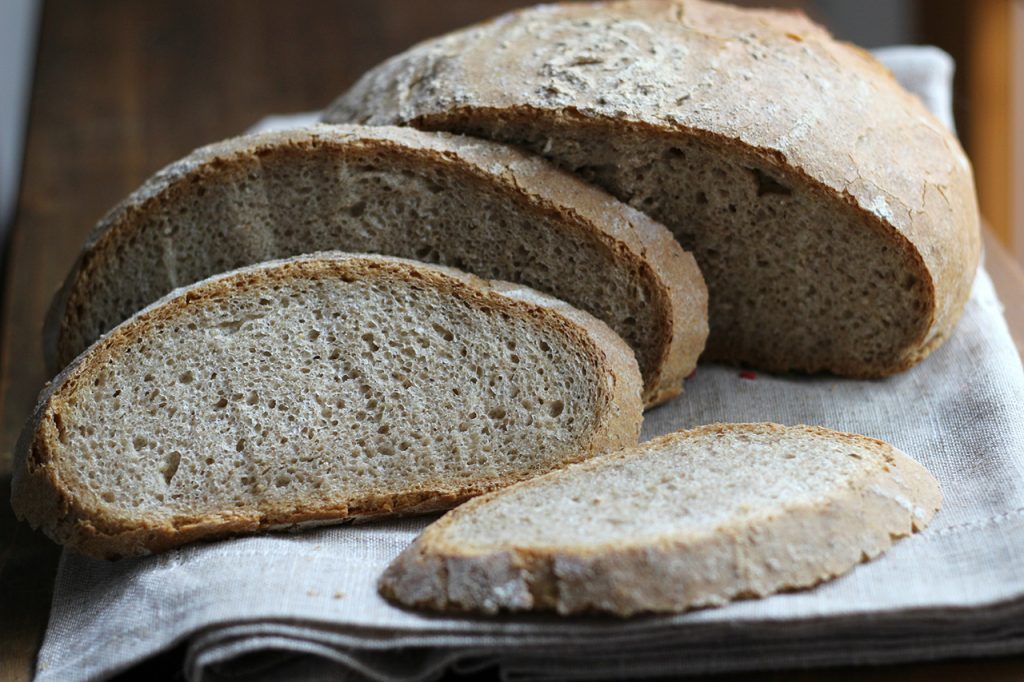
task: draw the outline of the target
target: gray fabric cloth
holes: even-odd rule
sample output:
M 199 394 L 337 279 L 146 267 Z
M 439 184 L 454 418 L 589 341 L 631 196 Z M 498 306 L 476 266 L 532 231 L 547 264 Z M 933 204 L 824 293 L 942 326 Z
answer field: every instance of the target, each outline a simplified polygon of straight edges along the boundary
M 428 680 L 447 669 L 470 670 L 497 664 L 505 678 L 544 680 L 679 674 L 848 663 L 876 663 L 1024 651 L 1024 532 L 1024 372 L 988 276 L 981 271 L 963 318 L 949 341 L 923 363 L 902 375 L 875 381 L 765 374 L 746 379 L 734 368 L 703 365 L 680 399 L 647 413 L 644 438 L 712 421 L 764 421 L 817 424 L 885 439 L 925 464 L 943 484 L 944 508 L 925 532 L 898 543 L 887 555 L 819 588 L 675 616 L 644 617 L 627 620 L 541 616 L 489 618 L 429 616 L 394 608 L 377 596 L 376 577 L 431 519 L 408 519 L 247 538 L 187 547 L 155 557 L 108 564 L 65 552 L 59 570 L 51 619 L 39 660 L 40 681 L 101 679 L 177 644 L 186 643 L 186 671 L 191 680 Z M 948 95 L 948 72 L 939 82 Z
M 874 50 L 873 55 L 889 68 L 905 88 L 919 97 L 927 108 L 948 128 L 955 132 L 951 92 L 955 66 L 953 59 L 949 54 L 934 46 L 893 46 Z

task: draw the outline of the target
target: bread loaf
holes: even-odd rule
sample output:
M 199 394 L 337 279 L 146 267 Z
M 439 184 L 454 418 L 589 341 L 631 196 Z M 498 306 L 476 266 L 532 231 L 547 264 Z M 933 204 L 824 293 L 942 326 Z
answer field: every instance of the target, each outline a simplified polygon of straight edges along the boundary
M 405 129 L 321 126 L 291 131 L 249 135 L 208 146 L 163 169 L 101 221 L 54 303 L 47 328 L 48 350 L 56 369 L 67 363 L 108 329 L 174 288 L 246 264 L 322 250 L 380 253 L 451 265 L 484 277 L 519 282 L 549 293 L 606 320 L 635 350 L 645 381 L 645 401 L 653 405 L 679 393 L 683 378 L 693 370 L 707 334 L 707 291 L 693 258 L 682 250 L 665 227 L 545 162 L 496 143 Z
M 766 370 L 828 371 L 858 377 L 884 376 L 911 367 L 949 336 L 965 304 L 979 258 L 978 215 L 970 165 L 955 138 L 870 55 L 833 37 L 798 13 L 735 7 L 698 0 L 627 0 L 623 2 L 565 3 L 522 10 L 418 45 L 369 71 L 325 113 L 325 121 L 409 125 L 423 129 L 452 131 L 515 144 L 549 158 L 667 225 L 698 261 L 710 289 L 710 335 L 705 359 L 755 365 Z
M 388 514 L 444 509 L 473 496 L 593 455 L 636 443 L 642 418 L 641 379 L 632 351 L 604 323 L 563 303 L 525 287 L 484 280 L 446 268 L 385 257 L 321 254 L 249 267 L 180 289 L 124 322 L 77 359 L 46 389 L 19 446 L 11 500 L 17 515 L 73 549 L 98 557 L 112 558 L 159 551 L 193 540 Z
M 894 540 L 924 528 L 941 505 L 938 483 L 921 465 L 884 442 L 816 427 L 785 427 L 773 424 L 717 424 L 677 432 L 620 452 L 604 455 L 473 500 L 433 523 L 389 567 L 379 583 L 383 595 L 402 604 L 429 609 L 485 612 L 551 610 L 564 614 L 602 611 L 624 617 L 642 612 L 674 612 L 811 586 L 843 573 L 888 549 Z

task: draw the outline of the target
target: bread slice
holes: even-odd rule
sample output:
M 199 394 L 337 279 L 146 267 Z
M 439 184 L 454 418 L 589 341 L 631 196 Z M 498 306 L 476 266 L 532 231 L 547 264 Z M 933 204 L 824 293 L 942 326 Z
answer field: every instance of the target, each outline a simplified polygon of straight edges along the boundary
M 554 610 L 561 614 L 605 612 L 624 617 L 641 612 L 675 612 L 815 585 L 882 553 L 897 539 L 925 527 L 941 504 L 938 482 L 919 464 L 883 441 L 811 426 L 764 424 L 715 424 L 670 434 L 636 447 L 590 460 L 473 500 L 433 523 L 391 564 L 380 581 L 381 593 L 400 604 L 437 610 L 496 611 Z
M 47 388 L 21 442 L 11 501 L 18 515 L 76 551 L 107 559 L 159 551 L 194 540 L 363 517 L 444 509 L 473 496 L 593 455 L 636 443 L 642 418 L 641 378 L 631 349 L 602 322 L 559 301 L 524 287 L 484 280 L 446 268 L 385 257 L 323 254 L 248 267 L 180 289 L 117 327 L 72 364 Z
M 452 131 L 515 144 L 557 162 L 667 225 L 698 261 L 709 286 L 711 334 L 704 359 L 749 364 L 768 370 L 827 371 L 869 378 L 899 372 L 919 361 L 950 334 L 967 300 L 979 257 L 979 221 L 970 164 L 955 138 L 869 54 L 839 42 L 797 12 L 745 9 L 697 0 L 628 0 L 624 2 L 566 3 L 527 9 L 423 43 L 371 70 L 327 111 L 325 121 L 411 125 L 423 129 Z
M 634 348 L 645 380 L 645 402 L 655 404 L 679 394 L 683 378 L 693 371 L 707 335 L 707 291 L 693 257 L 681 250 L 665 227 L 544 161 L 495 143 L 407 129 L 320 126 L 298 130 L 250 135 L 204 147 L 161 171 L 101 221 L 54 303 L 47 327 L 48 353 L 58 370 L 107 330 L 172 289 L 230 269 L 262 261 L 324 250 L 379 253 L 445 264 L 485 277 L 522 283 L 551 294 L 604 320 Z

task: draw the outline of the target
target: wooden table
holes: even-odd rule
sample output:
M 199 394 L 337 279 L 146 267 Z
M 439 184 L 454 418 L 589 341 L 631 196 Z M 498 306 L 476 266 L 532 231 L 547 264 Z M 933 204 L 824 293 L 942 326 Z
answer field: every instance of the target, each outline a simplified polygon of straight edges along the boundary
M 444 3 L 392 0 L 368 0 L 280 2 L 276 0 L 183 0 L 158 2 L 49 0 L 46 4 L 29 123 L 25 172 L 18 216 L 10 239 L 3 296 L 0 385 L 0 680 L 27 680 L 46 624 L 58 554 L 58 547 L 14 520 L 9 507 L 10 456 L 18 433 L 45 379 L 38 336 L 45 308 L 95 220 L 159 167 L 200 145 L 240 132 L 265 114 L 320 109 L 367 68 L 413 42 L 524 3 L 520 0 L 448 0 Z M 1024 657 L 1006 659 L 888 667 L 871 671 L 872 678 L 893 680 L 1024 679 Z M 1004 301 L 1014 302 L 1007 312 L 1019 347 L 1024 343 L 1024 276 L 997 245 L 989 243 L 988 265 Z M 146 673 L 174 673 L 169 657 L 149 666 Z M 820 673 L 777 673 L 769 679 L 816 679 Z M 856 668 L 829 671 L 836 680 L 861 676 Z

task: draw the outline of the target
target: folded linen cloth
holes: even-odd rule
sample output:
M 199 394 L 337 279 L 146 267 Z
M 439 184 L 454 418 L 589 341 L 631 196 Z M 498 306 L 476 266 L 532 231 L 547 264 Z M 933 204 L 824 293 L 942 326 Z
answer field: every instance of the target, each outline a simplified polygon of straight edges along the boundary
M 65 552 L 59 569 L 50 623 L 38 662 L 38 680 L 100 680 L 173 646 L 185 644 L 187 677 L 192 680 L 429 680 L 449 669 L 471 671 L 496 664 L 504 678 L 539 680 L 657 676 L 848 663 L 879 663 L 1024 651 L 1024 575 L 1015 568 L 1024 562 L 1024 372 L 988 275 L 980 271 L 963 318 L 949 341 L 913 370 L 884 380 L 858 381 L 826 376 L 758 375 L 752 381 L 729 367 L 702 366 L 682 397 L 646 414 L 643 438 L 715 420 L 819 424 L 885 439 L 924 463 L 943 484 L 944 508 L 925 532 L 898 543 L 887 555 L 819 588 L 675 616 L 644 617 L 627 620 L 541 616 L 487 618 L 430 616 L 394 608 L 377 596 L 376 577 L 433 517 L 333 527 L 297 534 L 276 534 L 187 547 L 154 557 L 108 564 Z M 948 114 L 950 58 L 932 48 L 903 48 L 885 55 L 898 75 L 903 67 L 917 79 L 907 83 Z M 285 121 L 292 124 L 315 118 L 315 114 Z

